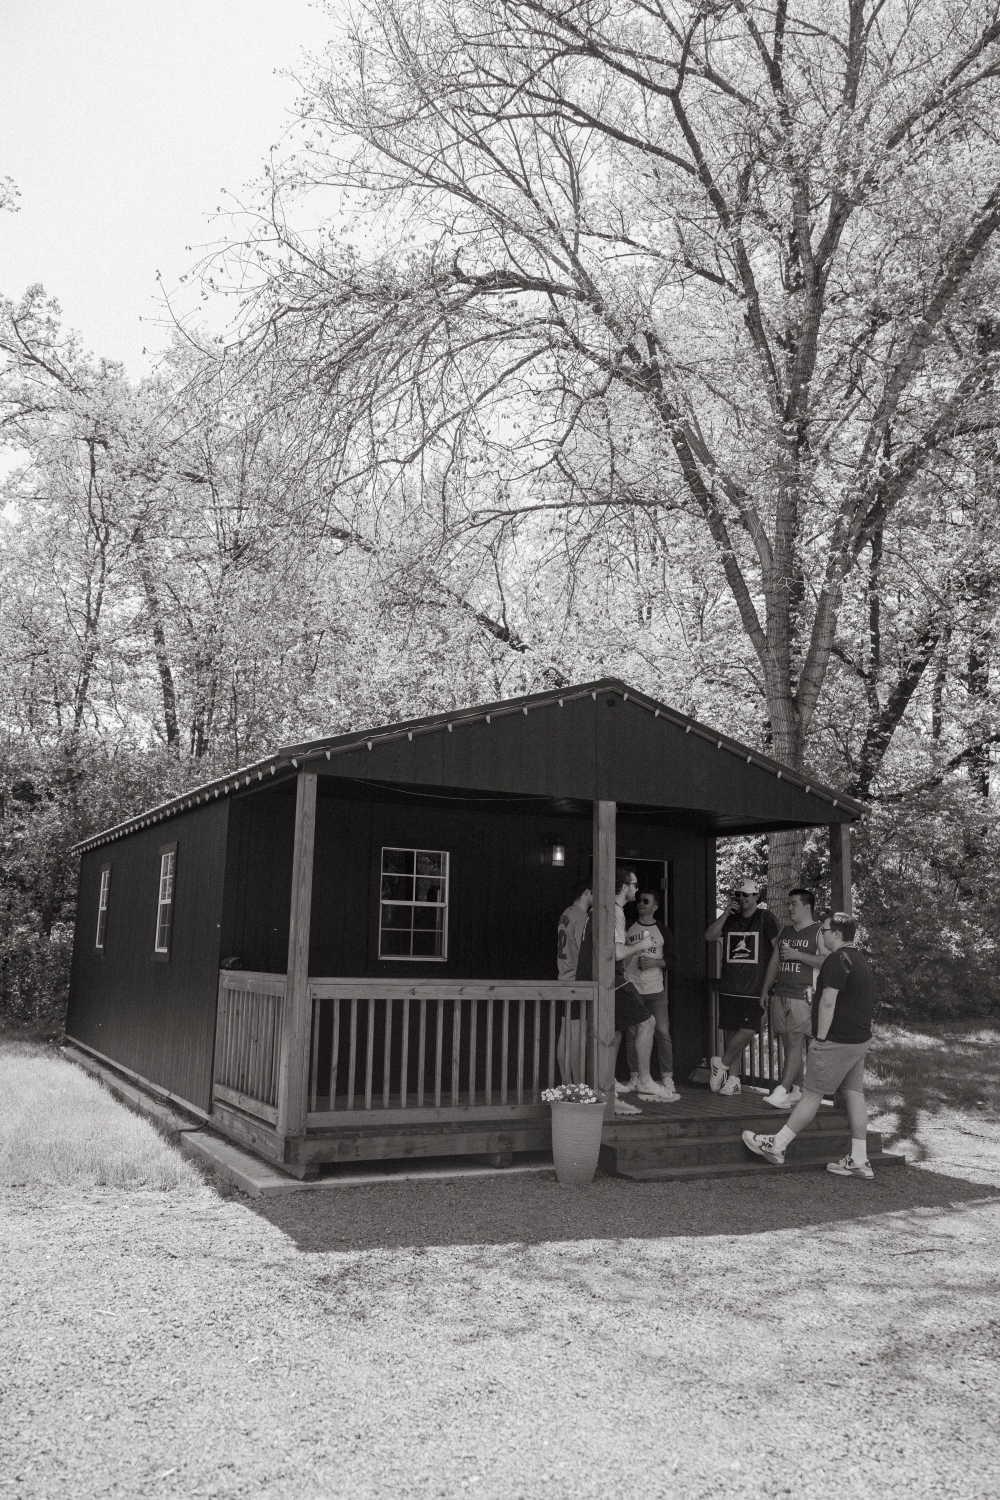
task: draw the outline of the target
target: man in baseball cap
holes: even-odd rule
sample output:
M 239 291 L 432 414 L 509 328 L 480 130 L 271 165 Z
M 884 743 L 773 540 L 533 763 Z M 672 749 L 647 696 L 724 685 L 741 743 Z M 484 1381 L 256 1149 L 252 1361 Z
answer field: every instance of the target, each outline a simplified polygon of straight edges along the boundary
M 778 922 L 772 913 L 759 905 L 760 887 L 752 877 L 744 877 L 730 894 L 727 905 L 705 932 L 706 941 L 715 942 L 721 938 L 723 947 L 719 986 L 719 1028 L 730 1035 L 722 1056 L 711 1057 L 710 1089 L 726 1096 L 738 1095 L 741 1091 L 738 1069 L 742 1053 L 760 1027 L 763 1007 L 761 992 L 779 928 Z

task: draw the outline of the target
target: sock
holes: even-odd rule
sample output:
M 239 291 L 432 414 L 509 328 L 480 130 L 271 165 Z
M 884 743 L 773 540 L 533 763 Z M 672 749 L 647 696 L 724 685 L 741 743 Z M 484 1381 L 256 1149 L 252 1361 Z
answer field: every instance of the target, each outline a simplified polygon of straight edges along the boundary
M 851 1147 L 851 1155 L 852 1159 L 856 1164 L 861 1165 L 867 1161 L 867 1144 L 864 1138 L 860 1139 L 852 1138 Z
M 787 1126 L 783 1126 L 774 1136 L 774 1144 L 776 1149 L 783 1151 L 796 1137 L 796 1133 L 791 1131 Z

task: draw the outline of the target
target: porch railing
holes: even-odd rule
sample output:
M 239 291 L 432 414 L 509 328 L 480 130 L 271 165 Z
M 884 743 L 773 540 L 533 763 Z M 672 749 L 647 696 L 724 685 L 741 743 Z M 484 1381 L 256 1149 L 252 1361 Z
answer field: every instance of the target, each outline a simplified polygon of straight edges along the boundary
M 307 1124 L 316 1127 L 391 1116 L 397 1120 L 506 1117 L 539 1112 L 542 1091 L 561 1080 L 557 1057 L 560 1030 L 569 1022 L 575 1074 L 583 1081 L 593 1081 L 596 985 L 557 982 L 387 981 L 363 979 L 317 979 L 309 981 L 313 1005 Z
M 285 985 L 284 975 L 223 970 L 220 976 L 213 1090 L 214 1097 L 230 1103 L 273 1124 L 277 1119 L 278 1071 L 282 1013 Z

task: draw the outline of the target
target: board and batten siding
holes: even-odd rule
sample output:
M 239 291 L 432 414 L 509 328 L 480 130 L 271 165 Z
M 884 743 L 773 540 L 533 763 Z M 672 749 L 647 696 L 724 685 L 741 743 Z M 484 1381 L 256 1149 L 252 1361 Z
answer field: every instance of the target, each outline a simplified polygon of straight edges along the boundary
M 83 854 L 66 1034 L 200 1109 L 209 1110 L 218 984 L 220 929 L 230 801 L 221 797 L 218 802 L 195 809 Z M 161 847 L 177 842 L 174 905 L 169 958 L 154 957 Z M 95 948 L 101 868 L 110 864 L 111 878 L 104 949 Z

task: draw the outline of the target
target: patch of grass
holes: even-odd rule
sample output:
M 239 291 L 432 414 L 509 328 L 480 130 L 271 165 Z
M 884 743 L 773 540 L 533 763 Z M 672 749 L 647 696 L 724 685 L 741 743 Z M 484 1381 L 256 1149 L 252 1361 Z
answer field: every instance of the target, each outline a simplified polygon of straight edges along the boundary
M 0 1041 L 0 1187 L 118 1188 L 195 1191 L 202 1183 L 194 1168 L 145 1121 L 122 1107 L 101 1085 L 55 1053 L 39 1045 L 17 1041 Z
M 1000 1031 L 974 1024 L 944 1023 L 917 1028 L 886 1025 L 875 1027 L 875 1043 L 869 1055 L 865 1076 L 865 1089 L 874 1124 L 899 1141 L 917 1141 L 935 1116 L 976 1128 L 977 1124 L 988 1130 L 1000 1117 Z

